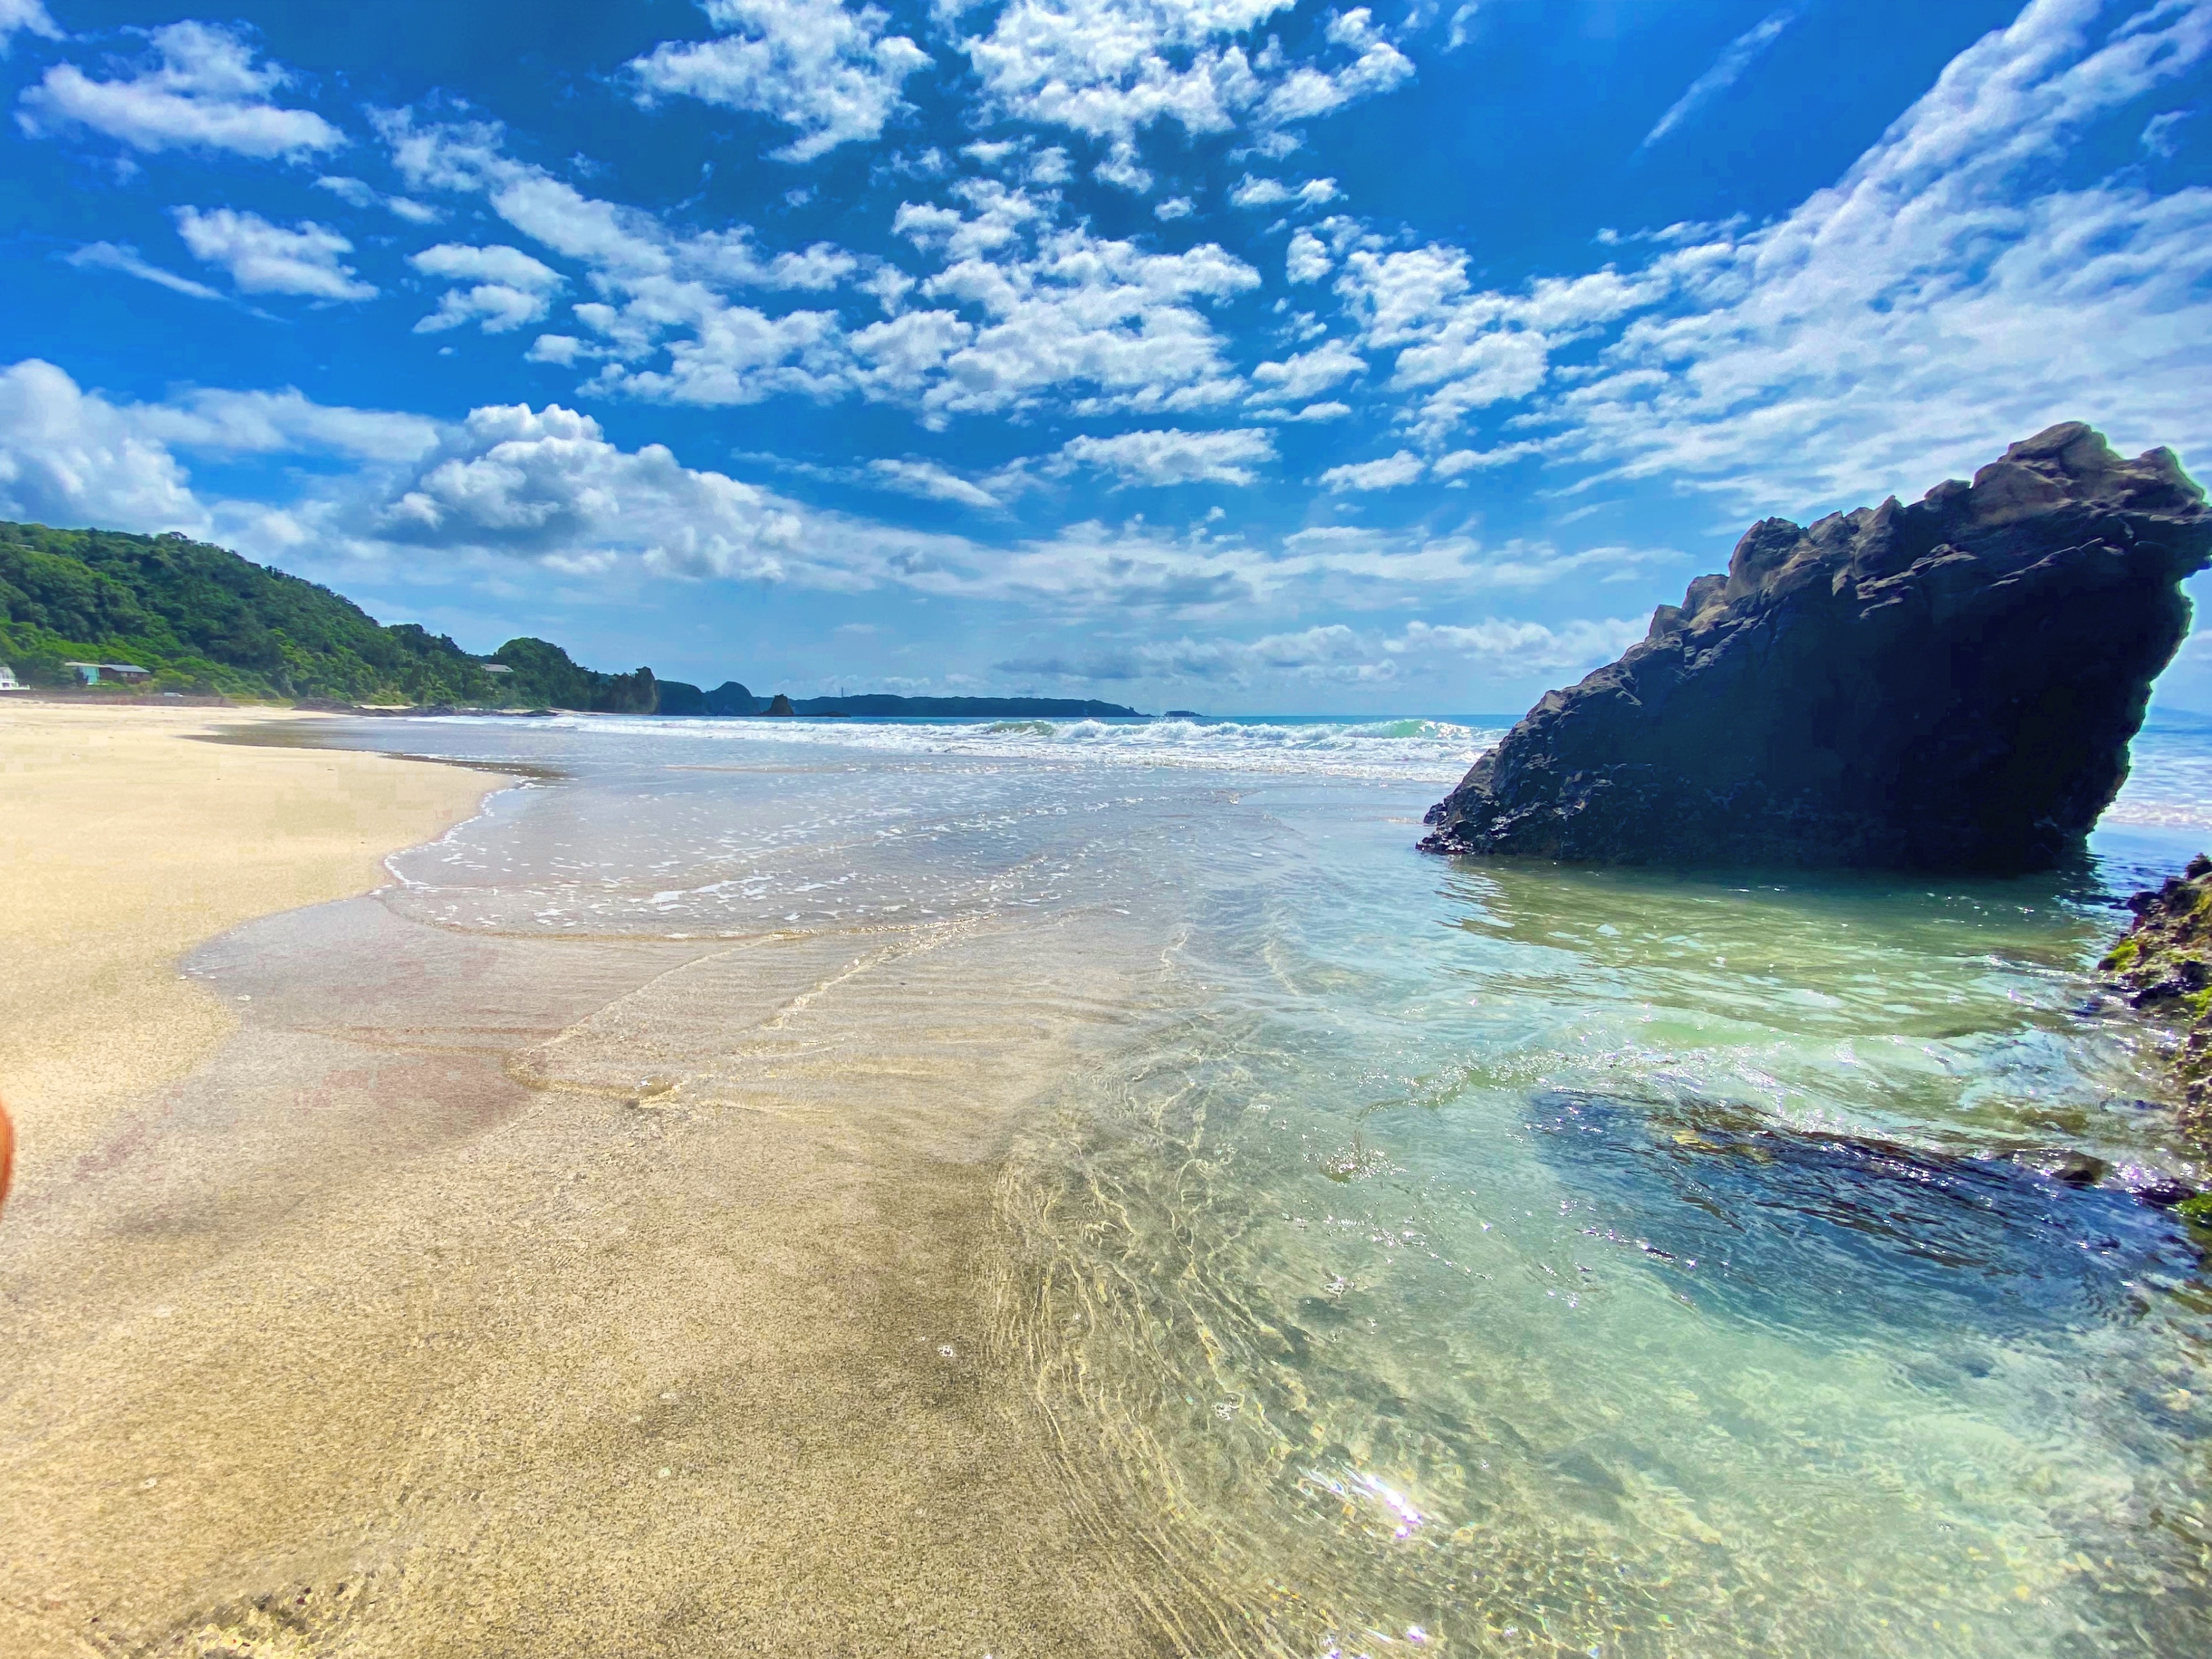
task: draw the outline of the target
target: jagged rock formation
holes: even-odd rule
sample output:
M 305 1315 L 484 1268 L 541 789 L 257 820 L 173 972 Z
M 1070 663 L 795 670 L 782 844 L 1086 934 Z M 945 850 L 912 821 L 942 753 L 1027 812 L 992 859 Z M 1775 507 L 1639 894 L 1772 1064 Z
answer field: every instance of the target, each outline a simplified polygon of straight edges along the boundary
M 1878 866 L 2011 872 L 2051 866 L 2075 854 L 2127 775 L 2126 746 L 2142 722 L 2152 682 L 2187 635 L 2191 610 L 2178 585 L 2212 555 L 2212 512 L 2167 449 L 2123 461 L 2088 426 L 2067 422 L 2011 447 L 1968 483 L 1948 480 L 1910 507 L 1890 501 L 1802 527 L 1778 518 L 1754 526 L 1735 547 L 1727 574 L 1698 578 L 1680 606 L 1659 606 L 1647 638 L 1570 690 L 1550 692 L 1430 815 L 1424 850 L 1450 854 L 1520 854 L 1597 862 Z
M 769 715 L 787 717 L 795 715 L 797 712 L 787 694 L 780 692 L 775 695 L 766 712 Z
M 2129 931 L 2099 963 L 2100 970 L 2113 981 L 2135 1007 L 2181 1023 L 2185 1035 L 2170 1060 L 2180 1096 L 2179 1121 L 2185 1133 L 2212 1142 L 2212 859 L 2201 854 L 2160 888 L 2136 893 L 2127 902 L 2136 918 Z M 2203 1218 L 2212 1223 L 2212 1208 Z

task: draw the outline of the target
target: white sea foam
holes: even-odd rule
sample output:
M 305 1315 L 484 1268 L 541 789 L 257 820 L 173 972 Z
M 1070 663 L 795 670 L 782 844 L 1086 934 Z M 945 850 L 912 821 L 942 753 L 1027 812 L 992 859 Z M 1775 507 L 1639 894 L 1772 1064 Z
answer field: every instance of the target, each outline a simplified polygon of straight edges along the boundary
M 708 744 L 799 745 L 931 756 L 958 756 L 1063 764 L 1172 768 L 1455 783 L 1474 760 L 1503 737 L 1503 729 L 1417 718 L 1363 721 L 1006 720 L 957 721 L 835 720 L 718 720 L 631 716 L 562 717 L 532 723 L 536 729 L 580 730 L 688 750 Z

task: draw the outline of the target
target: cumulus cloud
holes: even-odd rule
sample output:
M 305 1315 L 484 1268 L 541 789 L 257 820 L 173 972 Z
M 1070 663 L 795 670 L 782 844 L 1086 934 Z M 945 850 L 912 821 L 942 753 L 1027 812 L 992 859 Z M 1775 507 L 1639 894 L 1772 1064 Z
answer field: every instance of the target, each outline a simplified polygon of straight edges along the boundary
M 549 311 L 551 294 L 563 284 L 560 274 L 522 251 L 506 245 L 477 246 L 441 244 L 410 256 L 410 263 L 420 272 L 456 283 L 441 298 L 439 308 L 414 325 L 416 332 L 437 332 L 477 321 L 487 333 L 503 332 L 543 319 Z
M 1085 436 L 1068 441 L 1060 452 L 1059 469 L 1085 466 L 1111 472 L 1123 483 L 1152 486 L 1199 483 L 1246 486 L 1258 482 L 1254 468 L 1275 458 L 1272 435 L 1264 429 L 1245 428 L 1218 431 L 1134 430 L 1104 438 Z
M 874 140 L 901 103 L 900 88 L 906 77 L 931 60 L 910 38 L 884 33 L 889 15 L 872 4 L 849 8 L 836 0 L 703 0 L 702 9 L 722 37 L 708 42 L 665 42 L 631 64 L 644 97 L 684 94 L 716 105 L 756 112 L 799 131 L 801 136 L 773 155 L 787 161 L 806 162 L 848 141 Z
M 241 292 L 291 294 L 331 301 L 362 301 L 375 296 L 376 288 L 359 279 L 342 258 L 353 246 L 344 236 L 309 221 L 287 230 L 251 212 L 223 209 L 207 211 L 185 205 L 173 210 L 179 233 L 192 253 L 203 261 L 224 267 Z
M 1137 132 L 1159 120 L 1174 120 L 1191 134 L 1225 132 L 1247 118 L 1268 127 L 1310 118 L 1397 85 L 1413 74 L 1413 64 L 1379 32 L 1367 8 L 1332 15 L 1324 30 L 1321 60 L 1291 63 L 1275 43 L 1253 56 L 1238 40 L 1291 5 L 1292 0 L 1013 0 L 995 15 L 988 30 L 960 41 L 996 110 L 1014 118 L 1066 127 L 1112 144 L 1124 170 L 1134 167 L 1131 145 Z
M 145 531 L 204 529 L 208 517 L 191 491 L 186 473 L 161 442 L 142 433 L 127 414 L 95 395 L 85 393 L 62 369 L 33 358 L 0 371 L 0 516 L 70 526 L 92 525 Z
M 293 78 L 281 65 L 256 62 L 257 52 L 244 33 L 216 25 L 185 21 L 152 30 L 149 37 L 154 59 L 128 78 L 99 82 L 71 64 L 55 65 L 21 96 L 18 122 L 28 135 L 38 136 L 78 127 L 102 133 L 136 149 L 152 153 L 173 149 L 218 149 L 260 159 L 296 160 L 344 144 L 340 131 L 312 111 L 277 106 L 270 97 Z
M 1334 261 L 1327 244 L 1310 231 L 1301 228 L 1293 234 L 1287 251 L 1285 269 L 1288 280 L 1293 283 L 1305 283 L 1317 281 L 1334 269 Z

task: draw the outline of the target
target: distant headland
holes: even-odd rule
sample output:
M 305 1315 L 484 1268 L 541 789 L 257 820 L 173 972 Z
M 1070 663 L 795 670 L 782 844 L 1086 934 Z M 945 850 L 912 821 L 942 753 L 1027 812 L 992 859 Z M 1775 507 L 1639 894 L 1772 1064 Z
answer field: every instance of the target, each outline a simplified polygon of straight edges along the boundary
M 792 699 L 781 692 L 763 698 L 732 679 L 712 690 L 656 677 L 649 667 L 611 674 L 581 667 L 558 644 L 521 635 L 482 658 L 413 623 L 383 626 L 343 595 L 173 532 L 156 536 L 0 521 L 0 663 L 27 690 L 117 685 L 125 695 L 288 701 L 308 707 L 401 711 L 578 712 L 705 716 L 1145 719 L 1139 710 L 1101 701 L 1030 697 L 905 697 L 879 694 Z

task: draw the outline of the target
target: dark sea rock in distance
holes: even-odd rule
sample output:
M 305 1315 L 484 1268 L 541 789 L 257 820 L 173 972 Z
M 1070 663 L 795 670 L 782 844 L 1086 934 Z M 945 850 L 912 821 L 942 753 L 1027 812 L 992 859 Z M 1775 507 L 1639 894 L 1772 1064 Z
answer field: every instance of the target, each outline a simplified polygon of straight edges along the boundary
M 1681 606 L 1660 605 L 1645 639 L 1569 690 L 1549 692 L 1430 814 L 1423 849 L 1443 854 L 1523 854 L 1588 862 L 1831 866 L 2014 872 L 2051 867 L 2075 854 L 2127 775 L 2127 744 L 2141 725 L 2153 682 L 2189 632 L 2190 608 L 2178 585 L 2212 553 L 2212 512 L 2168 449 L 2124 461 L 2087 425 L 2066 422 L 2014 446 L 1968 483 L 1948 480 L 1911 507 L 1889 501 L 1802 527 L 1777 518 L 1753 526 L 1735 549 L 1727 574 L 1694 580 Z
M 665 715 L 702 715 L 708 713 L 706 694 L 697 686 L 686 683 L 655 678 L 657 699 L 654 713 Z
M 771 716 L 793 716 L 797 713 L 788 696 L 780 692 L 775 695 L 769 706 L 765 712 Z

